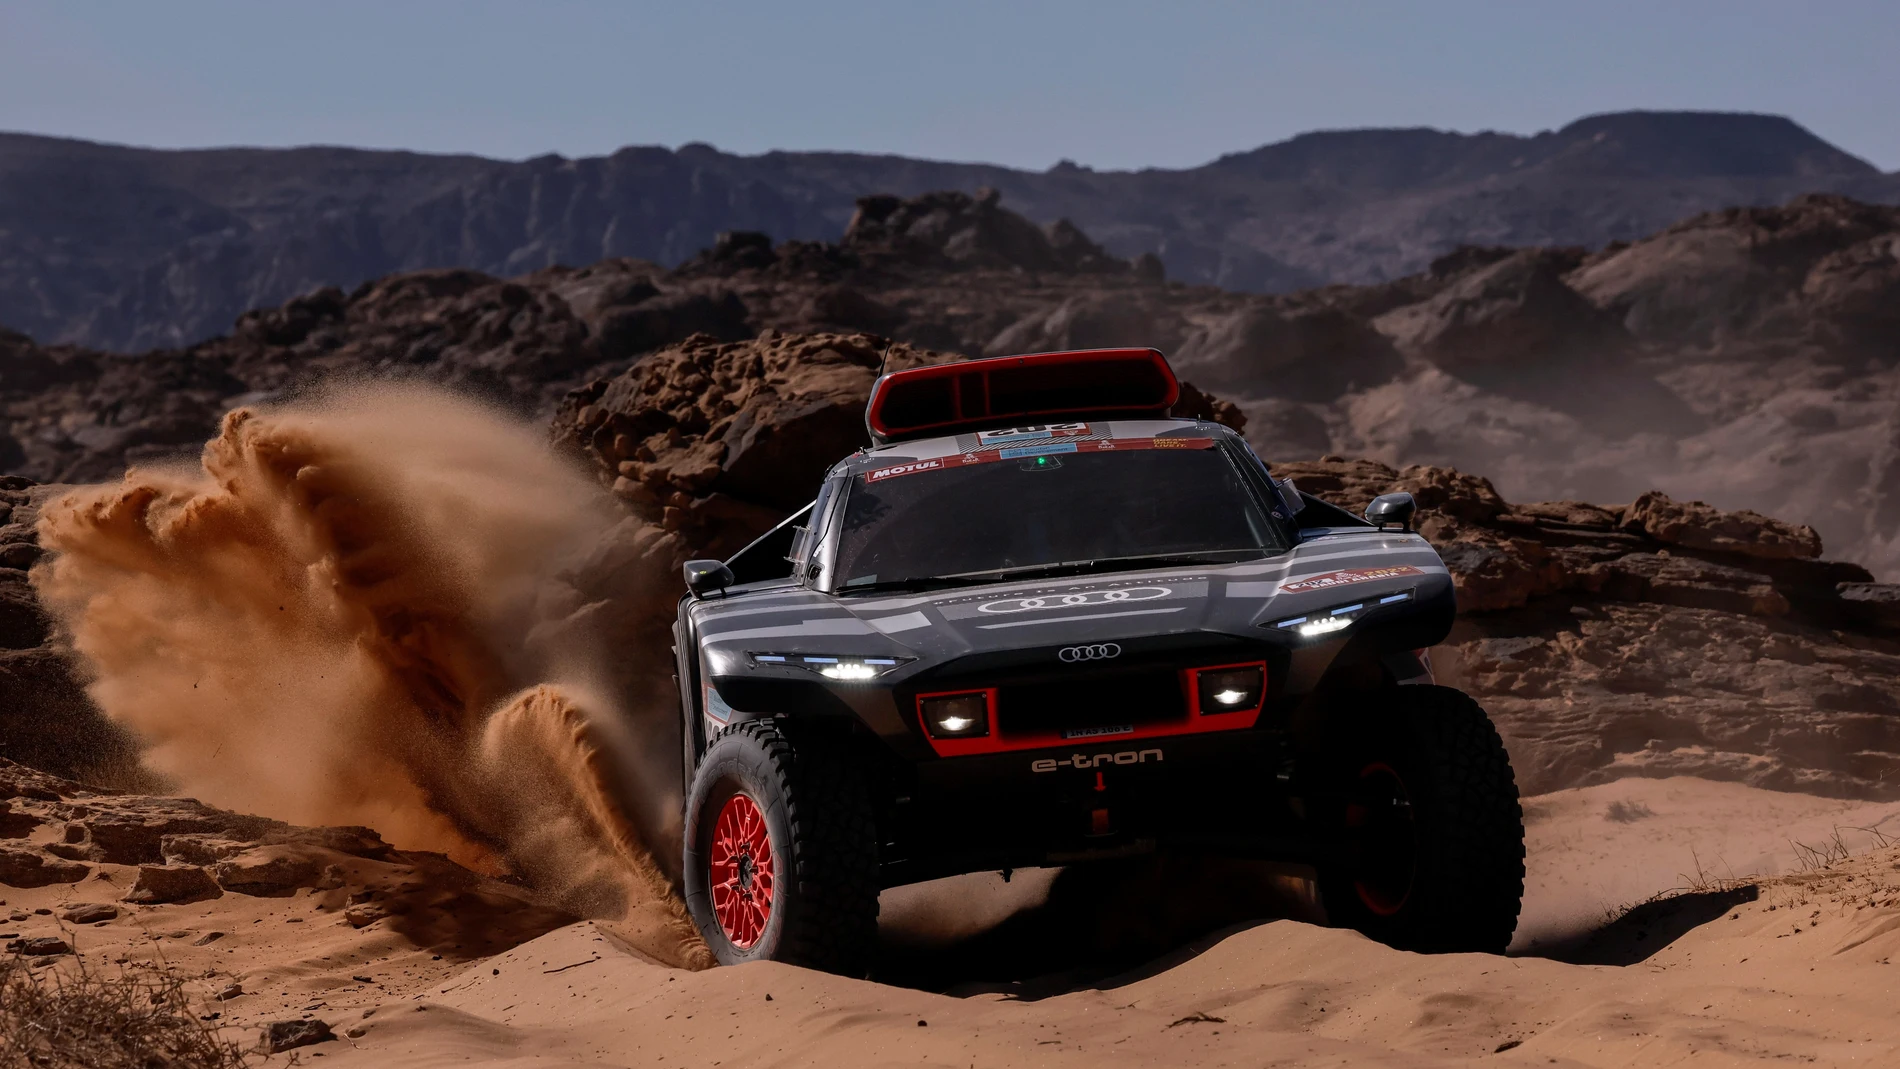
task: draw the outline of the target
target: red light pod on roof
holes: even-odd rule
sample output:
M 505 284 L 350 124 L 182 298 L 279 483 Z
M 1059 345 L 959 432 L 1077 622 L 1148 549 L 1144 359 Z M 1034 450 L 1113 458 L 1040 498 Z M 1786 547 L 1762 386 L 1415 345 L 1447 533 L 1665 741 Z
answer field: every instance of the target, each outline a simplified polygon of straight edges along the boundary
M 1012 422 L 1060 422 L 1069 418 L 1135 418 L 1164 416 L 1179 398 L 1179 385 L 1163 354 L 1149 347 L 1056 352 L 991 358 L 923 367 L 886 374 L 874 384 L 866 413 L 867 428 L 878 445 L 913 438 L 937 436 Z

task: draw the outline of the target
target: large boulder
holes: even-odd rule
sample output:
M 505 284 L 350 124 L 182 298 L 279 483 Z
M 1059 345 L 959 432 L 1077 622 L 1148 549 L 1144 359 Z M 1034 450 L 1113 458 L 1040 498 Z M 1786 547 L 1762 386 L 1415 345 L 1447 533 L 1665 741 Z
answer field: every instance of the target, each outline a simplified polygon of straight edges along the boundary
M 141 865 L 133 887 L 124 897 L 125 902 L 142 905 L 153 905 L 195 901 L 221 896 L 221 888 L 210 872 L 198 865 L 168 865 Z
M 76 883 L 90 874 L 93 869 L 89 865 L 64 860 L 34 849 L 0 848 L 0 885 L 29 888 L 58 884 Z
M 1821 554 L 1821 538 L 1811 527 L 1794 525 L 1748 510 L 1725 512 L 1699 501 L 1677 502 L 1654 490 L 1639 497 L 1624 513 L 1624 523 L 1662 542 L 1697 549 L 1739 554 L 1766 559 L 1816 558 Z

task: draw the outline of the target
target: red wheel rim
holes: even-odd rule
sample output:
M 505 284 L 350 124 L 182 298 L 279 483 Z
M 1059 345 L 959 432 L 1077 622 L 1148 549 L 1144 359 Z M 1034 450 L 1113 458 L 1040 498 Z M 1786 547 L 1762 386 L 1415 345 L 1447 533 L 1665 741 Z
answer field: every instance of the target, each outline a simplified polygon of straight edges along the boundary
M 774 857 L 765 817 L 754 800 L 740 792 L 729 799 L 722 808 L 715 826 L 709 856 L 709 882 L 713 909 L 725 936 L 736 949 L 747 949 L 758 943 L 771 916 L 775 885 Z
M 1355 892 L 1365 908 L 1377 916 L 1389 917 L 1401 912 L 1410 896 L 1416 871 L 1417 843 L 1411 802 L 1402 777 L 1386 762 L 1372 762 L 1361 768 L 1353 801 L 1347 805 L 1345 824 L 1357 839 L 1362 853 L 1359 876 L 1355 881 Z

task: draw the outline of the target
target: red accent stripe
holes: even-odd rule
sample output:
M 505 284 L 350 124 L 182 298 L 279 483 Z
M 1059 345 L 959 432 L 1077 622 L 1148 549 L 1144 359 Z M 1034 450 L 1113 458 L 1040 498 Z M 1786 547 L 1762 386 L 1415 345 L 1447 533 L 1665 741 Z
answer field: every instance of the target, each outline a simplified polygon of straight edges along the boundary
M 996 714 L 997 687 L 969 688 L 917 694 L 914 707 L 919 727 L 934 752 L 941 757 L 977 756 L 1040 749 L 1079 746 L 1247 729 L 1255 726 L 1263 708 L 1267 682 L 1267 669 L 1264 661 L 1183 669 L 1178 672 L 1188 713 L 1184 720 L 1138 725 L 1131 732 L 1069 739 L 1058 730 L 1006 736 L 1001 733 Z M 923 699 L 976 693 L 984 693 L 990 730 L 988 736 L 963 739 L 939 739 L 932 736 L 923 719 Z M 1198 672 L 1240 667 L 1258 667 L 1261 671 L 1261 699 L 1248 709 L 1223 710 L 1208 714 L 1198 712 Z

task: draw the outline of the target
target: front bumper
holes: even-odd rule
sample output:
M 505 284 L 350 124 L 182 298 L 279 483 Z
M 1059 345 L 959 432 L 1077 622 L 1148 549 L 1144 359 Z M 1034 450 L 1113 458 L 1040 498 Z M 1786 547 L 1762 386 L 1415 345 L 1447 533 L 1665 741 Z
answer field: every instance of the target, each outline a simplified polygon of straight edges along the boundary
M 1290 788 L 1291 766 L 1287 744 L 1278 731 L 1240 731 L 1082 744 L 927 762 L 916 767 L 914 782 L 895 801 L 885 844 L 885 883 L 895 885 L 961 872 L 1064 864 L 1160 849 L 1299 862 L 1317 861 L 1321 847 L 1311 842 Z

